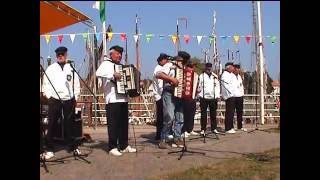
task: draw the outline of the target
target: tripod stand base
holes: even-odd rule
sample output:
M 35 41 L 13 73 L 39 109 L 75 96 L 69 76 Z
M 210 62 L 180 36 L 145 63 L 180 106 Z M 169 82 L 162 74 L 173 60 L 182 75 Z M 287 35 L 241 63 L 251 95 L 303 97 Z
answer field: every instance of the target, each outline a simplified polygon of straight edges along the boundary
M 199 137 L 189 139 L 191 140 L 203 138 L 203 143 L 206 143 L 206 139 L 205 141 L 206 138 L 215 139 L 219 140 L 219 137 L 217 133 L 209 133 L 207 134 L 202 135 Z M 207 136 L 209 135 L 213 135 L 213 134 L 215 135 L 215 137 Z M 224 135 L 226 134 L 222 134 L 220 133 L 218 134 Z
M 82 157 L 88 157 L 88 155 L 83 155 L 75 153 L 73 153 L 74 159 L 77 160 L 81 159 L 82 160 L 88 163 L 89 164 L 90 164 L 92 163 L 84 158 Z M 77 159 L 78 158 L 80 159 Z
M 55 162 L 64 163 L 64 161 L 62 160 L 51 160 L 49 161 L 44 158 L 45 157 L 40 157 L 40 161 L 42 164 L 42 168 L 43 166 L 47 174 L 48 172 L 49 174 L 48 166 L 47 168 L 46 162 Z
M 196 153 L 204 155 L 206 154 L 202 152 L 191 151 L 187 150 L 187 148 L 185 145 L 182 149 L 182 150 L 172 152 L 168 152 L 168 154 L 176 153 L 180 153 L 181 151 L 181 154 L 179 158 L 177 159 L 180 160 L 181 160 L 181 159 L 185 152 L 186 153 Z

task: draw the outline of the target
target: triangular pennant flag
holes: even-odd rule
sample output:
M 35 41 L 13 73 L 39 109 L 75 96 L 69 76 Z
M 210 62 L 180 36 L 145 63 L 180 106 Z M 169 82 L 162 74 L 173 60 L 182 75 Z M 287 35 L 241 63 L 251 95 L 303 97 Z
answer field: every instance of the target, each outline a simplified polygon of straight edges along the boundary
M 199 43 L 200 45 L 201 40 L 203 36 L 197 36 L 198 45 Z
M 75 34 L 70 34 L 70 38 L 73 44 L 75 38 Z
M 88 37 L 88 34 L 86 33 L 82 33 L 83 39 L 86 41 Z
M 271 39 L 272 44 L 274 44 L 276 41 L 277 37 L 276 36 L 272 36 Z
M 248 35 L 245 37 L 247 44 L 249 44 L 250 43 L 251 37 L 252 36 Z
M 108 39 L 110 42 L 113 36 L 113 33 L 111 32 L 107 32 Z
M 222 40 L 222 44 L 226 44 L 225 43 L 227 39 L 227 36 L 220 36 L 220 37 Z
M 100 38 L 100 33 L 96 33 L 95 35 L 97 40 L 98 42 Z
M 137 43 L 138 38 L 139 36 L 137 35 L 133 35 L 135 43 Z
M 177 37 L 176 35 L 172 35 L 171 37 L 174 44 L 176 43 Z
M 58 35 L 58 40 L 60 44 L 61 44 L 63 37 L 63 35 Z
M 233 38 L 236 44 L 237 43 L 238 43 L 240 39 L 240 36 L 238 35 L 234 35 Z
M 127 38 L 125 33 L 121 33 L 120 36 L 121 41 L 125 41 Z
M 214 39 L 214 36 L 209 36 L 209 42 L 211 45 Z
M 45 39 L 47 44 L 48 44 L 51 38 L 51 35 L 47 35 L 49 34 L 45 35 Z
M 184 35 L 184 40 L 187 45 L 189 41 L 190 40 L 190 36 L 188 35 Z
M 162 40 L 164 39 L 164 35 L 159 35 L 159 39 Z
M 154 35 L 152 34 L 146 34 L 146 39 L 148 43 Z

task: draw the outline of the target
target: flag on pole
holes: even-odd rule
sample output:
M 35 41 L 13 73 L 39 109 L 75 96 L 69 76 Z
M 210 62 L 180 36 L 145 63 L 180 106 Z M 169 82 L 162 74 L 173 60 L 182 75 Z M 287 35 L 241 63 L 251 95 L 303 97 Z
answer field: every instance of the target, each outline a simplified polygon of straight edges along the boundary
M 100 1 L 99 12 L 100 10 L 100 18 L 101 22 L 105 22 L 105 18 L 106 20 L 105 15 L 105 1 Z
M 93 4 L 92 8 L 99 10 L 100 14 L 100 18 L 101 22 L 104 22 L 105 20 L 105 1 L 97 1 Z

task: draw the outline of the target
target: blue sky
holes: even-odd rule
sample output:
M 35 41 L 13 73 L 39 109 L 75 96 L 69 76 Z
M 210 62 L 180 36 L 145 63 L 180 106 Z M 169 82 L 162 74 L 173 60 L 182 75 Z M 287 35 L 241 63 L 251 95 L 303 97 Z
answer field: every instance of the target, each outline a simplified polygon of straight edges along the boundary
M 166 1 L 110 1 L 106 1 L 106 25 L 111 24 L 114 32 L 122 32 L 127 33 L 128 41 L 128 59 L 129 63 L 135 64 L 135 45 L 133 35 L 135 31 L 135 14 L 137 13 L 140 18 L 139 30 L 142 35 L 140 53 L 141 51 L 142 71 L 143 77 L 151 77 L 153 70 L 157 63 L 156 59 L 162 51 L 170 55 L 175 55 L 176 49 L 170 37 L 165 37 L 162 41 L 157 35 L 161 34 L 165 35 L 174 34 L 176 31 L 176 20 L 180 17 L 186 17 L 188 22 L 187 30 L 183 21 L 179 23 L 179 30 L 181 35 L 187 34 L 192 35 L 205 35 L 207 36 L 211 34 L 213 10 L 216 10 L 216 30 L 217 36 L 232 36 L 225 41 L 218 37 L 217 44 L 219 53 L 222 55 L 221 60 L 223 64 L 227 61 L 227 48 L 231 51 L 240 51 L 240 62 L 244 69 L 252 71 L 255 67 L 255 62 L 252 63 L 251 53 L 252 49 L 252 45 L 246 43 L 245 38 L 241 38 L 239 43 L 235 44 L 233 40 L 233 35 L 251 35 L 253 30 L 252 21 L 252 5 L 251 1 L 222 1 L 218 2 L 214 1 L 178 1 L 174 2 Z M 276 43 L 272 44 L 270 38 L 264 39 L 264 52 L 267 70 L 273 79 L 278 79 L 278 75 L 280 70 L 280 2 L 275 1 L 261 2 L 262 24 L 262 34 L 265 36 L 277 36 Z M 85 46 L 82 36 L 76 36 L 73 44 L 68 36 L 64 36 L 62 43 L 58 42 L 57 37 L 52 37 L 48 45 L 43 37 L 40 38 L 40 55 L 44 57 L 50 56 L 55 57 L 54 49 L 61 45 L 68 47 L 69 51 L 69 58 L 75 60 L 76 64 L 76 68 L 81 74 L 85 74 L 87 64 L 84 60 L 86 55 Z M 92 8 L 94 1 L 67 1 L 66 3 L 85 14 L 93 20 L 97 27 L 97 31 L 101 32 L 101 23 L 98 10 Z M 209 48 L 209 38 L 203 38 L 199 46 L 196 38 L 191 38 L 187 45 L 181 37 L 181 49 L 190 53 L 192 57 L 204 58 L 202 49 Z M 80 23 L 49 33 L 50 34 L 59 34 L 80 33 L 87 32 L 89 26 Z M 125 42 L 122 42 L 119 35 L 114 35 L 112 39 L 107 46 L 118 45 L 125 47 Z M 156 35 L 147 44 L 145 36 L 148 32 Z M 234 62 L 239 62 L 237 58 Z

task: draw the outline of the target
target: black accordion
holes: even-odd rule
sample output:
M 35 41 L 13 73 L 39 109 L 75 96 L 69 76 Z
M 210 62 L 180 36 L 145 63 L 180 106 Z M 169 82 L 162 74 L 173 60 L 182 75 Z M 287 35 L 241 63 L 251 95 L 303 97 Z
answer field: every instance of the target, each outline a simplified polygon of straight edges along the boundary
M 130 96 L 128 97 L 135 97 L 140 95 L 140 72 L 132 64 L 128 65 L 115 64 L 114 69 L 117 73 L 121 74 L 121 77 L 120 81 L 116 81 L 116 92 L 119 94 L 126 94 Z

